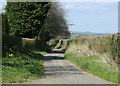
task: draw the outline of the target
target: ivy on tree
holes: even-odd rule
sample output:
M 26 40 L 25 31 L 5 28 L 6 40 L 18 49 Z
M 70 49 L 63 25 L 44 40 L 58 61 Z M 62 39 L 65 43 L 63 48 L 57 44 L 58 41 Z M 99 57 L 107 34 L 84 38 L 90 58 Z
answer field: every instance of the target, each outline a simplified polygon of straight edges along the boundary
M 39 33 L 41 29 L 44 24 L 45 20 L 47 16 L 48 10 L 50 9 L 51 3 L 49 2 L 7 2 L 6 8 L 5 8 L 7 16 L 8 22 L 10 26 L 10 35 L 19 36 L 23 37 L 32 38 L 36 36 L 38 36 Z

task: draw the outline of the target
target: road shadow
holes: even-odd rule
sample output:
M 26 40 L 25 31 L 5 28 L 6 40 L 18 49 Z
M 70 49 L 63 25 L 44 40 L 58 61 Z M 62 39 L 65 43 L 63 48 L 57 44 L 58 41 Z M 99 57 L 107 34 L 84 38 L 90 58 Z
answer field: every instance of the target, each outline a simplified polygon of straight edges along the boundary
M 49 53 L 63 53 L 61 54 L 65 53 L 65 51 L 58 49 L 54 49 Z
M 66 58 L 59 56 L 45 56 L 44 59 L 45 61 L 56 60 L 64 60 Z
M 55 73 L 56 72 L 53 72 L 49 73 L 45 73 L 45 77 L 62 77 L 72 75 L 84 74 L 82 73 L 69 73 L 65 72 L 67 73 L 63 72 L 59 72 Z
M 76 75 L 83 74 L 85 73 L 81 73 L 83 72 L 73 66 L 65 66 L 61 67 L 53 66 L 47 66 L 45 72 L 46 70 L 45 75 L 47 77 L 58 77 L 63 76 Z

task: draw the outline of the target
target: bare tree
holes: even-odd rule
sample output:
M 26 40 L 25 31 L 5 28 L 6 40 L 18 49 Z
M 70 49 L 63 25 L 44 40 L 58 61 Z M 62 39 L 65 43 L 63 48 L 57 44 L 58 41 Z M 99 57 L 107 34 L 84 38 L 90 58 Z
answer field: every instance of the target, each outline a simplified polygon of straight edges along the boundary
M 70 34 L 70 32 L 68 30 L 68 26 L 67 22 L 65 18 L 65 17 L 64 13 L 65 15 L 63 8 L 61 4 L 57 2 L 52 2 L 51 7 L 51 8 L 48 13 L 47 19 L 46 20 L 46 24 L 44 26 L 45 30 L 44 28 L 44 32 L 45 32 L 49 33 L 47 34 L 48 38 L 54 38 L 59 36 L 64 37 L 71 35 Z

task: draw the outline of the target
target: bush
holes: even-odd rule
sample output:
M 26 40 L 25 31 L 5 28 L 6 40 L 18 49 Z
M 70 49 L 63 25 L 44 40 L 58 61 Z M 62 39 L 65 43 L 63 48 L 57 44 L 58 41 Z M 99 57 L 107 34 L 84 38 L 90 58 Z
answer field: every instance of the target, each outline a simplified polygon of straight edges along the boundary
M 50 51 L 51 50 L 49 46 L 47 44 L 43 44 L 42 41 L 34 39 L 24 38 L 19 37 L 15 36 L 9 36 L 5 34 L 2 34 L 2 42 L 3 46 L 2 46 L 4 50 L 4 47 L 9 48 L 13 48 L 11 47 L 17 46 L 17 48 L 18 50 L 24 48 L 33 49 L 37 49 L 41 50 Z

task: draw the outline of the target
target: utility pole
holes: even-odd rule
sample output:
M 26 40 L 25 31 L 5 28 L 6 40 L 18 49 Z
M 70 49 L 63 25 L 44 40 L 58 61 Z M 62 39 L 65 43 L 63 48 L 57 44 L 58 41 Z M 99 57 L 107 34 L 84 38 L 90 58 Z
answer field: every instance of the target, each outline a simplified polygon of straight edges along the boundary
M 72 26 L 76 24 L 68 24 L 72 27 Z M 71 40 L 72 38 L 72 29 L 71 31 Z

